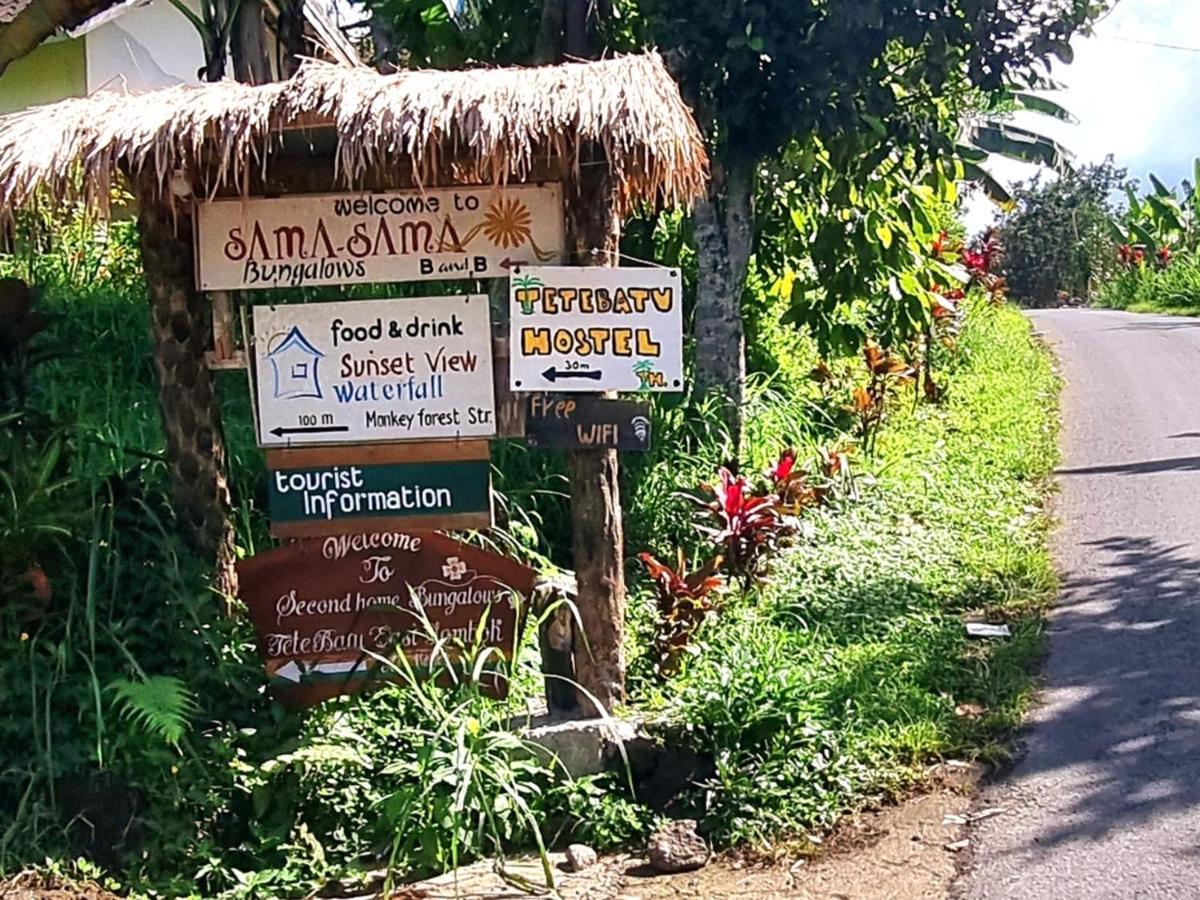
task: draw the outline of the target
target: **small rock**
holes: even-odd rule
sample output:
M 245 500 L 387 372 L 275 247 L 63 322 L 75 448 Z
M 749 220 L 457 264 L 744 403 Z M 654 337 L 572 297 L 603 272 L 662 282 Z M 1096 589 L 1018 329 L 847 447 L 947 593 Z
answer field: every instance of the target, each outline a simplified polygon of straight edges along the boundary
M 682 819 L 668 823 L 656 831 L 650 839 L 647 853 L 650 865 L 658 872 L 665 874 L 694 870 L 705 866 L 709 858 L 709 850 L 707 845 L 697 832 L 697 821 L 688 819 Z
M 951 852 L 957 852 L 965 849 L 970 846 L 970 841 L 966 839 L 961 840 L 945 844 L 944 849 Z
M 598 857 L 595 850 L 585 844 L 570 844 L 565 851 L 567 868 L 572 872 L 579 872 L 596 864 Z

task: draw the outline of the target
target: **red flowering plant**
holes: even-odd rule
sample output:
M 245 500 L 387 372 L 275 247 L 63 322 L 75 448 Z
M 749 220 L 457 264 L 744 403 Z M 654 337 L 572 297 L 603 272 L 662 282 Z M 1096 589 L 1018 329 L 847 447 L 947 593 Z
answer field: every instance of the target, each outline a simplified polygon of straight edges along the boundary
M 1123 267 L 1131 270 L 1141 268 L 1145 263 L 1146 254 L 1144 246 L 1132 245 L 1127 243 L 1118 245 L 1117 250 L 1118 260 Z
M 729 571 L 747 583 L 762 573 L 767 555 L 778 547 L 790 530 L 780 514 L 778 497 L 773 493 L 755 490 L 744 476 L 735 474 L 723 465 L 718 471 L 719 480 L 717 484 L 701 486 L 702 491 L 712 496 L 711 500 L 693 498 L 702 510 L 702 517 L 695 527 L 722 547 Z
M 987 295 L 990 302 L 997 305 L 1003 302 L 1007 294 L 1007 284 L 1004 278 L 993 273 L 1002 253 L 996 229 L 989 228 L 968 247 L 962 251 L 962 262 L 970 277 L 969 286 L 979 286 Z
M 819 484 L 804 469 L 797 465 L 797 455 L 794 449 L 788 448 L 781 453 L 777 461 L 767 469 L 766 474 L 769 483 L 778 501 L 778 508 L 781 514 L 788 516 L 798 516 L 807 508 L 821 504 L 828 496 L 828 489 L 823 485 Z
M 718 612 L 718 590 L 726 583 L 718 571 L 723 560 L 719 555 L 709 559 L 699 568 L 687 573 L 684 553 L 681 548 L 677 553 L 677 563 L 673 568 L 661 562 L 647 552 L 639 553 L 639 559 L 645 567 L 654 584 L 658 616 L 655 639 L 655 669 L 660 679 L 670 677 L 678 671 L 683 655 L 700 626 Z

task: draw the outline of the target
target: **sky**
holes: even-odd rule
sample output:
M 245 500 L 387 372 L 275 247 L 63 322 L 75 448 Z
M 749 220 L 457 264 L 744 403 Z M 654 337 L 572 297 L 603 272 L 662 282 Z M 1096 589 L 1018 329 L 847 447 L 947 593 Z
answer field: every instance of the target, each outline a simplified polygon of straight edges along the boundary
M 1153 172 L 1171 187 L 1192 174 L 1194 158 L 1200 157 L 1200 0 L 1119 0 L 1114 9 L 1094 27 L 1095 35 L 1074 40 L 1075 59 L 1070 65 L 1056 65 L 1052 78 L 1066 86 L 1050 96 L 1073 113 L 1079 122 L 1071 126 L 1041 116 L 1016 120 L 1060 140 L 1080 163 L 1100 161 L 1110 152 L 1129 175 L 1147 185 L 1147 172 Z M 973 231 L 985 226 L 993 214 L 989 203 L 982 199 L 972 202 L 967 212 L 968 227 Z M 1028 176 L 1034 169 L 996 159 L 990 168 L 1007 183 Z M 1195 49 L 1170 49 L 1150 44 L 1167 44 Z

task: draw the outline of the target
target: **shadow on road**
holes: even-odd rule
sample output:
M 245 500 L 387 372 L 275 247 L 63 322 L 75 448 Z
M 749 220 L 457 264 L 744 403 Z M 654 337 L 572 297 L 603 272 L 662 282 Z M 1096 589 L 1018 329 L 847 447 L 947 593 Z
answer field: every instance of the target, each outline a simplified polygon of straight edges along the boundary
M 1048 679 L 1054 687 L 1044 715 L 1028 736 L 1028 748 L 1016 774 L 1020 777 L 1070 771 L 1072 786 L 1084 785 L 1074 796 L 1038 796 L 1033 802 L 1056 809 L 1059 823 L 1035 838 L 1036 844 L 1012 848 L 1024 854 L 1064 843 L 1099 839 L 1168 814 L 1200 809 L 1200 561 L 1191 545 L 1170 546 L 1148 537 L 1119 536 L 1084 544 L 1095 556 L 1090 576 L 1069 578 L 1063 583 L 1062 600 L 1048 627 L 1070 635 L 1069 643 L 1060 640 L 1050 659 Z
M 1058 469 L 1055 474 L 1059 476 L 1109 474 L 1150 474 L 1168 471 L 1200 471 L 1200 456 L 1182 457 L 1140 461 Z M 1172 437 L 1193 436 L 1184 434 Z
M 1170 319 L 1158 318 L 1148 318 L 1143 321 L 1135 321 L 1107 327 L 1103 331 L 1127 332 L 1150 331 L 1171 331 L 1183 329 L 1200 327 L 1200 319 L 1180 317 L 1175 317 Z

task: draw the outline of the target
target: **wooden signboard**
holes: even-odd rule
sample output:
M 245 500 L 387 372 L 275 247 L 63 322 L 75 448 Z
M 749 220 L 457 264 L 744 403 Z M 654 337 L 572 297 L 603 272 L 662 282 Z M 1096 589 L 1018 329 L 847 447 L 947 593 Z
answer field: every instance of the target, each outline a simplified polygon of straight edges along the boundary
M 654 268 L 558 267 L 514 267 L 510 283 L 510 386 L 514 391 L 599 392 L 606 391 L 681 391 L 683 387 L 682 295 L 680 271 Z
M 459 647 L 471 645 L 480 627 L 484 643 L 509 658 L 520 631 L 525 604 L 515 602 L 513 592 L 527 599 L 534 588 L 535 572 L 519 563 L 461 543 L 443 535 L 384 531 L 297 541 L 237 563 L 240 597 L 247 604 L 270 682 L 281 700 L 303 707 L 337 694 L 356 691 L 391 672 L 370 654 L 389 658 L 402 651 L 416 669 L 428 667 L 432 647 L 417 604 L 453 657 Z M 508 686 L 498 683 L 500 694 Z
M 496 434 L 491 331 L 487 296 L 461 296 L 258 306 L 253 309 L 255 373 L 259 443 L 265 447 L 297 445 L 490 437 Z
M 347 448 L 303 448 L 267 451 L 268 484 L 272 534 L 277 537 L 305 537 L 389 530 L 490 528 L 492 519 L 489 442 L 477 441 L 382 445 Z
M 627 451 L 645 451 L 650 449 L 651 433 L 650 404 L 579 395 L 560 396 L 536 394 L 528 398 L 528 410 L 526 420 L 526 439 L 532 446 L 561 449 L 615 449 Z
M 441 188 L 373 193 L 343 193 L 209 201 L 197 203 L 197 285 L 202 291 L 429 280 L 504 278 L 512 265 L 552 262 L 562 259 L 565 245 L 561 189 L 558 184 Z

